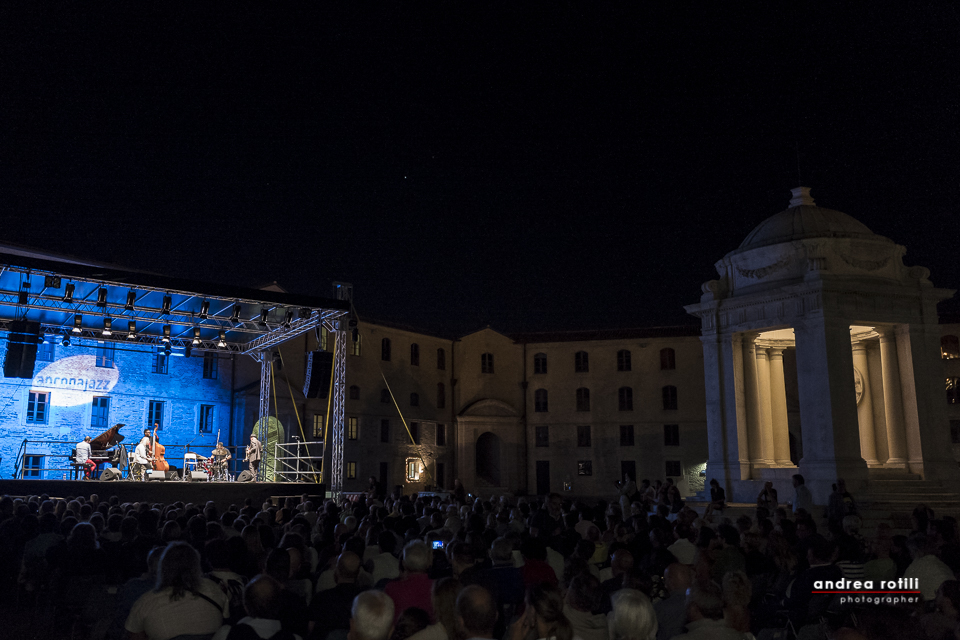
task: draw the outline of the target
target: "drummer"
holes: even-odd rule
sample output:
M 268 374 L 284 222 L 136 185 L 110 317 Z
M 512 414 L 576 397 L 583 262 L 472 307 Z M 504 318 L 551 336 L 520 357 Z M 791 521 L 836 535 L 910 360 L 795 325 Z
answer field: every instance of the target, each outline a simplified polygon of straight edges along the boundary
M 218 442 L 216 447 L 211 454 L 217 467 L 225 468 L 227 461 L 231 459 L 232 456 L 227 448 L 220 442 Z

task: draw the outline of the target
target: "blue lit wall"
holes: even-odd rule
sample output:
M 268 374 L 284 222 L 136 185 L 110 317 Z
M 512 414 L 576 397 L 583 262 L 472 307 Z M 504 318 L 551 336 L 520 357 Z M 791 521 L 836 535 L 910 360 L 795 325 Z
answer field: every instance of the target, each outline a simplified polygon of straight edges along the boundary
M 166 456 L 172 466 L 180 467 L 185 445 L 192 443 L 191 450 L 207 455 L 215 444 L 219 429 L 221 441 L 228 445 L 245 444 L 245 435 L 253 426 L 244 424 L 246 394 L 231 392 L 235 388 L 233 355 L 217 354 L 216 376 L 204 378 L 204 356 L 197 352 L 189 358 L 175 355 L 166 358 L 166 372 L 155 372 L 158 354 L 153 348 L 116 342 L 112 360 L 99 357 L 96 340 L 73 341 L 72 346 L 61 346 L 59 337 L 50 336 L 50 343 L 40 348 L 32 379 L 0 378 L 0 477 L 11 479 L 23 440 L 29 440 L 27 454 L 35 457 L 30 461 L 43 464 L 42 478 L 62 478 L 68 461 L 62 457 L 87 435 L 95 437 L 118 422 L 126 424 L 120 431 L 128 448 L 135 446 L 150 421 L 150 402 L 163 403 L 163 417 L 160 434 L 167 451 Z M 36 403 L 31 414 L 30 392 L 47 395 L 46 413 L 40 417 Z M 108 398 L 104 427 L 97 423 L 100 412 L 94 407 L 104 402 L 95 398 Z M 201 414 L 208 413 L 209 433 L 201 431 Z M 7 342 L 4 338 L 0 344 L 0 363 L 6 354 Z

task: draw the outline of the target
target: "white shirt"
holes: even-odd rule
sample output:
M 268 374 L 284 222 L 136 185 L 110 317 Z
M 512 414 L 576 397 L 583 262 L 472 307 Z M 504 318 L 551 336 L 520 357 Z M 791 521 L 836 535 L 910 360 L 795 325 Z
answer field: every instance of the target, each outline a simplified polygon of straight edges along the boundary
M 222 626 L 224 617 L 229 617 L 229 603 L 225 594 L 217 584 L 207 579 L 203 579 L 198 590 L 217 604 L 212 603 L 193 594 L 186 594 L 181 599 L 174 601 L 170 599 L 171 589 L 165 589 L 159 592 L 149 591 L 135 602 L 125 624 L 125 629 L 132 633 L 144 633 L 151 640 L 168 640 L 180 635 L 193 634 L 212 634 Z
M 142 440 L 135 449 L 134 454 L 134 461 L 139 464 L 147 464 L 148 462 L 146 448 L 146 443 Z
M 84 463 L 91 457 L 92 453 L 91 445 L 85 441 L 76 444 L 76 463 Z

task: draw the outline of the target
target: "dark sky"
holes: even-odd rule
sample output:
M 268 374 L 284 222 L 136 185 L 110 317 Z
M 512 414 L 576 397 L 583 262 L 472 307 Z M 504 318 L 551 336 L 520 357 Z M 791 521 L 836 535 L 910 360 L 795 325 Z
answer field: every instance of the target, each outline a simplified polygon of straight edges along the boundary
M 713 265 L 763 219 L 785 208 L 799 175 L 820 205 L 843 210 L 908 248 L 907 263 L 927 265 L 937 286 L 960 287 L 958 206 L 960 202 L 960 14 L 947 3 L 776 3 L 740 8 L 739 3 L 395 2 L 359 8 L 353 3 L 22 3 L 0 3 L 0 206 L 4 240 L 196 279 L 257 286 L 277 279 L 288 291 L 327 296 L 333 280 L 353 281 L 361 314 L 458 334 L 489 323 L 504 331 L 694 323 L 681 306 L 698 300 L 702 281 L 715 277 Z

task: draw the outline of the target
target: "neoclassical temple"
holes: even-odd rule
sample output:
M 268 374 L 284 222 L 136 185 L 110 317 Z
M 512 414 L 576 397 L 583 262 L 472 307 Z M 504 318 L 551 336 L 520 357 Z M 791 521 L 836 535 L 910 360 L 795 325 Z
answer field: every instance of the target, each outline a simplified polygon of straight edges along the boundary
M 863 488 L 877 469 L 894 469 L 940 483 L 958 478 L 958 468 L 952 454 L 946 409 L 943 402 L 937 303 L 952 296 L 954 291 L 933 287 L 927 268 L 902 264 L 906 249 L 843 212 L 817 206 L 806 187 L 793 188 L 789 207 L 760 223 L 738 247 L 715 264 L 720 278 L 703 283 L 701 301 L 685 308 L 702 321 L 709 454 L 706 479 L 717 479 L 734 500 L 754 502 L 762 480 L 773 480 L 782 498 L 792 496 L 791 475 L 802 473 L 817 502 L 824 505 L 835 480 L 842 476 L 853 489 Z

